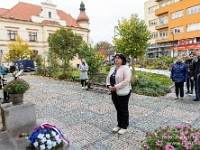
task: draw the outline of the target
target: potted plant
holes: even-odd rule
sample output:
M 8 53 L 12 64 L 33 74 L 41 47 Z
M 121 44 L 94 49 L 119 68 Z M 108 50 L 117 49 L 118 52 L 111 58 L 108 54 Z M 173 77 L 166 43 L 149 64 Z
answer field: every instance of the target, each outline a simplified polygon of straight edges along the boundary
M 4 91 L 8 93 L 11 100 L 13 104 L 18 104 L 23 102 L 23 95 L 30 87 L 29 83 L 22 79 L 15 79 L 17 80 L 13 80 L 7 83 L 4 87 Z

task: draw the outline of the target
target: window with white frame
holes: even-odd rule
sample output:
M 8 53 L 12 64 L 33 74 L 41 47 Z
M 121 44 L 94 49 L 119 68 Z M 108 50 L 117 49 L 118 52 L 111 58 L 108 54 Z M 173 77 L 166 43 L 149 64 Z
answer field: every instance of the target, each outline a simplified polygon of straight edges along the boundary
M 155 32 L 153 33 L 152 34 L 152 39 L 157 39 L 158 38 L 158 34 L 159 33 Z
M 160 31 L 160 39 L 167 39 L 168 37 L 168 31 L 166 30 L 162 30 L 164 31 Z
M 154 20 L 149 21 L 149 26 L 151 27 L 152 26 L 156 26 L 158 23 L 158 19 L 154 19 Z
M 171 14 L 173 20 L 174 19 L 179 18 L 183 16 L 183 10 L 178 11 Z
M 157 5 L 150 7 L 149 10 L 149 14 L 154 13 L 157 8 Z
M 49 12 L 48 13 L 49 18 L 52 18 L 52 14 L 53 13 Z
M 198 24 L 197 30 L 200 30 L 200 21 Z
M 168 16 L 163 16 L 159 18 L 160 22 L 161 25 L 168 24 Z
M 16 40 L 17 32 L 17 31 L 8 30 L 7 32 L 8 38 L 8 40 Z
M 173 0 L 173 4 L 174 3 L 181 1 L 182 0 Z
M 29 41 L 37 41 L 37 33 L 35 32 L 29 32 Z
M 187 15 L 196 14 L 194 13 L 199 13 L 200 11 L 200 5 L 196 5 L 198 6 L 192 6 L 194 7 L 187 8 Z
M 173 32 L 175 34 L 179 34 L 183 33 L 183 26 L 179 26 L 179 27 L 172 28 L 171 32 Z
M 187 29 L 187 32 L 197 31 L 195 30 L 200 30 L 200 22 L 198 23 L 188 24 L 187 27 L 186 31 Z
M 170 1 L 165 1 L 167 2 L 164 2 L 160 4 L 160 8 L 170 5 Z

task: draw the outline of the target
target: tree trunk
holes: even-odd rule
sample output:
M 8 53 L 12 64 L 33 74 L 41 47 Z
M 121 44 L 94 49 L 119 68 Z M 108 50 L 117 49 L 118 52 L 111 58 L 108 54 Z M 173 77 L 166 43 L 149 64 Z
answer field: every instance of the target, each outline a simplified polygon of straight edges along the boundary
M 131 63 L 132 69 L 132 78 L 135 74 L 135 70 L 134 63 L 135 65 L 134 58 L 132 58 L 132 65 Z

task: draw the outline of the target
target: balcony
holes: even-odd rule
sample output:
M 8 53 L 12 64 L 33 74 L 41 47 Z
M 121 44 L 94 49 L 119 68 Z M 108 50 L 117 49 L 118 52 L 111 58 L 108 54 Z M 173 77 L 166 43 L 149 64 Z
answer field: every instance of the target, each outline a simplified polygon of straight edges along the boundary
M 158 30 L 168 28 L 168 24 L 160 24 L 156 26 L 155 29 Z
M 169 41 L 168 36 L 161 36 L 163 37 L 159 37 L 156 41 L 156 43 L 167 42 Z
M 157 0 L 154 2 L 160 2 L 165 0 Z

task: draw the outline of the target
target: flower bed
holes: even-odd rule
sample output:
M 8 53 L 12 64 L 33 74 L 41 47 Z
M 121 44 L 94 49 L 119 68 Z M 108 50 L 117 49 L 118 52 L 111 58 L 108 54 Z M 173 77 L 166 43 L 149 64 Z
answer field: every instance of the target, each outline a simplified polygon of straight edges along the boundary
M 175 128 L 171 128 L 167 127 L 161 128 L 157 130 L 156 129 L 154 133 L 146 133 L 146 140 L 145 142 L 142 146 L 141 150 L 199 150 L 200 148 L 200 129 L 196 129 L 191 127 L 192 126 L 176 126 Z

